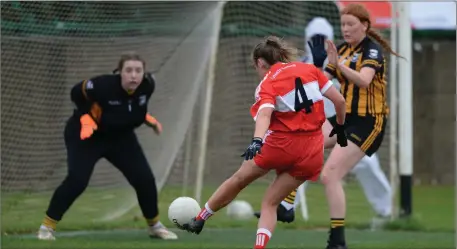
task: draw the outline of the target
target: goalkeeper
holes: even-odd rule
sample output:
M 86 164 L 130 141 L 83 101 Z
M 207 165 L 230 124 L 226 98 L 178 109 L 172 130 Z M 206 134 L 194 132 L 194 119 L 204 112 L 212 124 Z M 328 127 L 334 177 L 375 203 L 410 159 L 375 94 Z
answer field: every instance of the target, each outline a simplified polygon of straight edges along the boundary
M 155 88 L 155 82 L 151 74 L 145 72 L 145 62 L 137 53 L 122 54 L 117 70 L 121 73 L 115 74 L 98 76 L 78 83 L 71 89 L 71 99 L 76 106 L 73 114 L 67 122 L 64 133 L 64 137 L 67 150 L 68 172 L 67 176 L 54 193 L 52 197 L 44 219 L 38 231 L 38 238 L 42 240 L 53 240 L 57 222 L 61 220 L 65 213 L 86 188 L 96 163 L 100 158 L 105 158 L 121 171 L 131 185 L 135 189 L 140 207 L 149 227 L 149 236 L 164 239 L 177 239 L 177 235 L 165 228 L 158 219 L 158 205 L 156 183 L 152 172 L 146 158 L 133 130 L 144 123 L 153 128 L 156 134 L 160 134 L 162 130 L 161 125 L 156 119 L 147 113 L 148 102 Z

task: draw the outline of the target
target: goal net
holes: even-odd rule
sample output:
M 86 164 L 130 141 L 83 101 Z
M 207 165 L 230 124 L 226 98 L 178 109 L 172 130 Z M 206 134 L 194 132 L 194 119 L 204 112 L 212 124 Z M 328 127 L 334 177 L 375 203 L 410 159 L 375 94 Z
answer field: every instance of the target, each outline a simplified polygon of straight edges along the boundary
M 2 99 L 1 112 L 2 137 L 1 150 L 2 226 L 4 231 L 28 230 L 38 228 L 53 192 L 67 174 L 66 151 L 63 138 L 64 126 L 73 109 L 69 94 L 72 86 L 79 81 L 102 74 L 110 74 L 116 66 L 121 53 L 128 51 L 138 51 L 146 60 L 147 70 L 154 72 L 157 84 L 148 109 L 163 125 L 164 129 L 162 136 L 156 136 L 151 129 L 143 127 L 137 130 L 137 134 L 153 170 L 159 190 L 165 185 L 173 167 L 175 182 L 182 183 L 187 176 L 184 160 L 193 161 L 190 151 L 181 147 L 196 148 L 195 144 L 184 142 L 186 136 L 195 141 L 190 135 L 197 133 L 201 116 L 200 108 L 209 70 L 208 66 L 213 41 L 219 37 L 218 29 L 222 8 L 219 2 L 1 2 L 1 49 L 1 95 Z M 64 230 L 66 218 L 80 224 L 118 219 L 137 205 L 136 195 L 119 171 L 102 159 L 96 167 L 87 190 L 64 217 L 62 224 Z

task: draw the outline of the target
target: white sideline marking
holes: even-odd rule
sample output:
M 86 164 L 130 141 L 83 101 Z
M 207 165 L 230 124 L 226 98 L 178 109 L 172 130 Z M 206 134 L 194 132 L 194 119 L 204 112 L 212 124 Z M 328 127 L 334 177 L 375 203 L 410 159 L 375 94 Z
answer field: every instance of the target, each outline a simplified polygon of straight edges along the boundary
M 142 233 L 147 234 L 147 228 L 143 229 L 124 229 L 102 230 L 88 230 L 72 231 L 68 231 L 56 232 L 56 237 L 76 237 L 81 236 L 81 237 L 90 235 L 90 236 L 94 235 L 115 234 L 129 234 Z M 3 234 L 3 236 L 32 239 L 36 239 L 36 233 L 30 233 L 26 234 L 15 234 L 7 235 Z M 233 227 L 235 228 L 206 228 L 205 231 L 240 231 L 238 230 L 244 231 L 245 229 L 239 228 Z M 188 232 L 175 228 L 167 228 L 173 232 L 182 233 L 186 233 Z M 324 230 L 328 232 L 328 229 Z
M 56 238 L 63 237 L 77 237 L 81 236 L 81 237 L 90 235 L 91 236 L 95 235 L 116 234 L 137 234 L 135 233 L 143 234 L 143 233 L 147 235 L 147 229 L 124 229 L 102 230 L 90 230 L 68 231 L 56 232 Z M 205 228 L 205 231 L 209 232 L 214 231 L 214 232 L 221 231 L 244 231 L 247 229 L 236 227 L 230 228 Z M 31 239 L 36 239 L 36 233 L 30 233 L 26 234 L 15 234 L 7 235 L 3 234 L 3 236 Z M 327 232 L 329 228 L 318 228 L 314 229 L 308 229 L 305 231 L 316 231 Z M 186 233 L 188 232 L 172 227 L 168 229 L 174 232 L 181 233 Z

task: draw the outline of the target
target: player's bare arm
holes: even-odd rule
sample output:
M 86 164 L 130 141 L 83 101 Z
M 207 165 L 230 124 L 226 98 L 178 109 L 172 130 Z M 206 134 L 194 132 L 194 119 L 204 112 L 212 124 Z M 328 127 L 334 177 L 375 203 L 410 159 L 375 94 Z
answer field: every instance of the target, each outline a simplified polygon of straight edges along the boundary
M 327 72 L 323 69 L 319 69 L 322 71 L 323 71 L 324 75 L 330 80 L 331 80 L 335 77 L 334 76 Z
M 357 86 L 361 88 L 365 88 L 369 87 L 370 83 L 371 83 L 376 72 L 374 69 L 366 67 L 363 68 L 358 72 L 354 70 L 343 64 L 339 64 L 341 65 L 337 65 L 337 67 L 342 73 L 346 77 L 352 82 L 354 82 Z
M 345 100 L 344 98 L 338 90 L 333 86 L 332 86 L 326 91 L 325 91 L 323 95 L 330 100 L 331 100 L 335 107 L 336 114 L 337 118 L 337 123 L 341 125 L 343 125 L 345 121 L 346 111 Z
M 260 110 L 257 117 L 256 122 L 254 136 L 252 137 L 257 137 L 262 138 L 264 137 L 270 125 L 271 116 L 273 112 L 274 108 L 270 107 L 265 107 Z
M 255 118 L 256 122 L 254 135 L 251 143 L 244 153 L 241 156 L 245 158 L 245 160 L 252 160 L 256 155 L 261 153 L 261 149 L 265 135 L 270 126 L 272 113 L 274 109 L 274 105 L 270 103 L 266 103 L 261 105 L 259 109 Z

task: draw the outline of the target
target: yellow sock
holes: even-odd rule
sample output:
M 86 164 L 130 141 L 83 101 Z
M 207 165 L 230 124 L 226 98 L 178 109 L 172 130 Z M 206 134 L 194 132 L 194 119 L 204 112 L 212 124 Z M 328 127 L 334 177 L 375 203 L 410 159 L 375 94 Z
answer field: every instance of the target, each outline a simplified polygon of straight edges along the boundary
M 59 221 L 57 221 L 53 219 L 48 216 L 44 216 L 46 217 L 44 218 L 42 224 L 47 227 L 49 228 L 53 228 L 51 229 L 56 230 L 56 226 L 58 222 Z
M 329 241 L 333 242 L 334 243 L 344 245 L 345 243 L 345 234 L 344 230 L 345 226 L 345 219 L 343 218 L 331 218 L 331 227 L 329 237 Z
M 289 194 L 284 200 L 286 202 L 293 205 L 295 201 L 297 189 L 296 189 L 290 193 Z
M 147 221 L 148 226 L 152 226 L 156 224 L 159 220 L 159 216 L 157 214 L 157 216 L 151 219 L 146 218 L 146 223 Z
M 289 194 L 281 203 L 281 204 L 286 210 L 290 210 L 290 209 L 294 208 L 294 204 L 296 196 L 297 189 L 296 189 L 290 193 Z
M 344 227 L 345 223 L 345 219 L 343 218 L 332 218 L 331 221 L 331 228 Z

